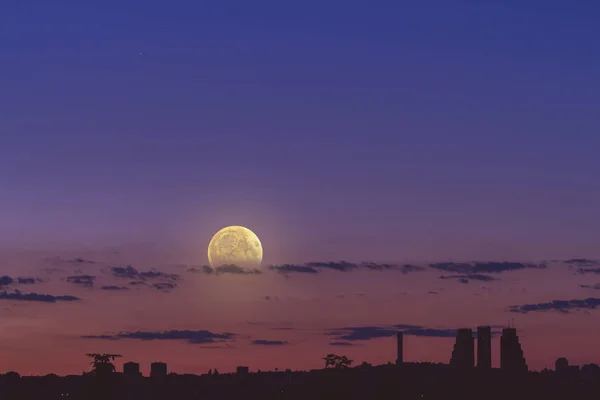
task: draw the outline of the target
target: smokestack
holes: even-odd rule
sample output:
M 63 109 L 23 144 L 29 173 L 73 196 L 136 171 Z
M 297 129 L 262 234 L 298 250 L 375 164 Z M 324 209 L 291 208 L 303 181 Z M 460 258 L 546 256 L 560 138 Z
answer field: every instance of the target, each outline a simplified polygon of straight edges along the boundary
M 401 332 L 397 332 L 397 354 L 396 365 L 401 365 L 403 362 L 403 333 Z

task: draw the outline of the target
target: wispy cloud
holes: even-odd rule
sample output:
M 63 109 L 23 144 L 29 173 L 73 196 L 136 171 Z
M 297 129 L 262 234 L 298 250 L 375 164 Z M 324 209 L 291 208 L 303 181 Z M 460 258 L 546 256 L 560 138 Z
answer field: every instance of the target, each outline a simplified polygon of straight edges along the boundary
M 265 340 L 259 339 L 257 340 L 253 340 L 252 343 L 253 345 L 272 346 L 278 346 L 287 345 L 290 343 L 286 341 L 274 340 Z
M 566 260 L 563 262 L 571 266 L 583 267 L 587 267 L 600 266 L 600 261 L 591 259 L 583 258 L 576 258 L 572 259 Z
M 114 291 L 130 290 L 129 289 L 129 288 L 125 286 L 106 285 L 101 287 L 101 290 Z
M 15 292 L 10 293 L 5 291 L 0 293 L 0 300 L 28 301 L 34 302 L 55 303 L 61 301 L 69 302 L 74 301 L 78 301 L 82 299 L 74 296 L 68 295 L 60 295 L 58 296 L 46 294 L 30 293 L 24 293 L 18 290 L 13 291 Z
M 600 290 L 600 283 L 596 283 L 598 284 L 590 285 L 580 285 L 581 288 L 589 289 Z
M 34 284 L 42 282 L 42 279 L 40 278 L 24 277 L 18 277 L 16 283 L 21 285 L 25 285 Z
M 481 281 L 485 282 L 494 281 L 498 279 L 488 275 L 480 274 L 461 274 L 459 275 L 452 275 L 440 276 L 439 279 L 446 280 L 451 279 L 456 280 L 460 283 L 464 284 L 468 284 L 470 280 Z
M 262 274 L 262 271 L 258 269 L 249 269 L 233 264 L 224 265 L 214 268 L 208 265 L 204 265 L 200 268 L 196 267 L 192 267 L 187 270 L 188 272 L 210 274 L 220 275 L 225 274 L 250 275 L 255 275 Z
M 270 266 L 269 269 L 283 274 L 296 273 L 316 274 L 323 270 L 331 270 L 341 272 L 346 272 L 359 269 L 377 271 L 393 270 L 405 273 L 416 272 L 424 270 L 425 268 L 409 264 L 402 265 L 381 263 L 370 262 L 354 263 L 343 261 L 337 262 L 311 262 L 304 264 L 287 264 Z
M 507 311 L 526 314 L 530 312 L 557 311 L 563 313 L 567 313 L 573 311 L 585 309 L 594 309 L 600 306 L 600 298 L 587 298 L 586 299 L 554 300 L 550 302 L 542 303 L 515 305 L 509 307 Z
M 331 346 L 341 346 L 339 347 L 346 346 L 353 346 L 354 344 L 350 342 L 342 341 L 335 341 L 328 344 Z
M 216 274 L 239 274 L 246 275 L 257 274 L 261 274 L 262 272 L 260 270 L 256 269 L 246 269 L 236 265 L 224 265 L 218 267 L 214 269 Z
M 299 265 L 283 264 L 285 265 L 273 266 L 269 266 L 269 269 L 281 273 L 300 273 L 317 274 L 319 271 L 315 268 L 305 265 Z
M 327 334 L 335 337 L 335 341 L 343 343 L 347 342 L 362 341 L 395 336 L 399 331 L 406 335 L 428 337 L 455 337 L 457 329 L 439 329 L 429 328 L 417 325 L 412 325 L 398 324 L 400 325 L 380 326 L 365 326 L 338 328 L 330 331 Z
M 544 264 L 538 264 L 515 262 L 475 262 L 465 263 L 443 262 L 441 263 L 435 263 L 429 264 L 429 268 L 460 274 L 478 274 L 499 273 L 527 269 L 544 269 L 548 267 Z
M 74 284 L 85 287 L 93 287 L 96 278 L 95 276 L 87 275 L 78 275 L 74 276 L 70 276 L 65 279 L 69 283 Z
M 108 335 L 91 335 L 81 336 L 81 338 L 86 339 L 118 340 L 127 339 L 147 341 L 158 340 L 167 340 L 186 341 L 192 344 L 206 344 L 220 342 L 224 342 L 232 340 L 236 335 L 232 333 L 214 333 L 207 330 L 168 330 L 163 332 L 151 331 L 124 332 Z
M 171 274 L 159 271 L 154 270 L 144 271 L 140 271 L 136 269 L 130 265 L 124 267 L 113 267 L 110 269 L 111 273 L 114 277 L 119 278 L 130 279 L 138 281 L 162 281 L 173 282 L 179 280 L 181 277 L 177 274 Z
M 93 264 L 97 264 L 97 262 L 92 260 L 82 258 L 78 257 L 70 259 L 64 259 L 59 256 L 56 256 L 52 257 L 45 258 L 44 261 L 55 265 L 62 264 L 71 264 L 78 265 Z
M 211 274 L 214 273 L 214 269 L 208 265 L 204 265 L 200 267 L 191 267 L 187 269 L 188 272 L 199 273 Z
M 596 274 L 600 274 L 600 268 L 579 268 L 577 271 L 578 273 L 583 274 L 589 274 L 587 273 Z
M 177 287 L 177 285 L 173 283 L 169 282 L 156 282 L 158 283 L 153 283 L 152 285 L 155 289 L 163 291 L 169 291 Z
M 325 333 L 329 336 L 333 336 L 335 340 L 330 345 L 346 346 L 358 341 L 364 341 L 381 338 L 385 338 L 395 336 L 398 332 L 402 332 L 406 336 L 432 337 L 439 338 L 452 338 L 456 337 L 457 329 L 448 329 L 432 328 L 418 325 L 406 324 L 395 324 L 397 325 L 375 326 L 358 326 L 333 329 Z M 492 335 L 498 335 L 500 332 L 501 325 L 492 325 Z M 476 336 L 476 329 L 473 327 L 473 335 Z

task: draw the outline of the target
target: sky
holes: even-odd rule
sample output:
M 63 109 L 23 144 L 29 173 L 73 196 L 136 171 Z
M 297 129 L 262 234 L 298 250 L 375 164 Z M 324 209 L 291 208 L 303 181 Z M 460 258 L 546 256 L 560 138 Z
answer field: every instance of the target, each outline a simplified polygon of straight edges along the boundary
M 505 325 L 514 318 L 531 369 L 551 367 L 556 357 L 565 356 L 575 363 L 598 362 L 596 308 L 600 278 L 600 157 L 599 7 L 592 1 L 501 2 L 447 1 L 307 1 L 296 3 L 269 1 L 169 2 L 129 0 L 77 1 L 8 0 L 0 14 L 0 236 L 0 370 L 27 373 L 81 373 L 87 352 L 122 352 L 124 361 L 168 361 L 171 371 L 200 373 L 216 367 L 225 371 L 246 364 L 253 368 L 319 368 L 324 354 L 337 350 L 359 361 L 384 362 L 395 360 L 392 332 L 408 328 L 405 353 L 410 360 L 448 362 L 455 328 L 480 324 Z M 204 269 L 211 235 L 227 225 L 243 225 L 255 232 L 265 248 L 261 275 Z M 43 361 L 22 355 L 30 352 L 45 355 Z

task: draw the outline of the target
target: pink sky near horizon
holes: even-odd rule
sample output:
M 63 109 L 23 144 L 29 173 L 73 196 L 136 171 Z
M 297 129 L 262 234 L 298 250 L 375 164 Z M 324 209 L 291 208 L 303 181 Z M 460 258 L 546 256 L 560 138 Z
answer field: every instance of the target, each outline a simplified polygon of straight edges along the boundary
M 1 275 L 42 278 L 45 282 L 6 288 L 9 292 L 16 288 L 26 293 L 78 296 L 82 301 L 45 303 L 3 299 L 0 311 L 0 371 L 14 370 L 24 374 L 77 374 L 90 368 L 84 354 L 92 352 L 120 353 L 125 357 L 116 364 L 131 360 L 142 363 L 142 371 L 147 372 L 151 361 L 166 361 L 171 372 L 204 373 L 212 367 L 224 372 L 234 370 L 237 365 L 247 365 L 253 370 L 321 368 L 323 355 L 332 352 L 345 354 L 358 362 L 383 363 L 395 360 L 395 341 L 393 337 L 356 341 L 350 346 L 337 347 L 328 345 L 334 339 L 326 334 L 334 328 L 406 324 L 438 329 L 473 328 L 480 324 L 503 325 L 514 319 L 530 369 L 552 368 L 556 357 L 565 356 L 574 364 L 600 362 L 600 350 L 596 345 L 598 325 L 594 320 L 596 311 L 509 313 L 505 308 L 514 305 L 594 297 L 594 290 L 580 288 L 580 284 L 595 284 L 594 276 L 577 274 L 564 263 L 551 263 L 547 269 L 530 269 L 492 274 L 498 281 L 461 284 L 453 280 L 440 280 L 439 276 L 452 274 L 430 269 L 404 274 L 398 271 L 324 271 L 318 274 L 293 273 L 286 276 L 267 269 L 260 275 L 209 275 L 185 271 L 191 259 L 158 252 L 139 253 L 135 248 L 131 251 L 40 252 L 28 251 L 2 253 L 0 260 L 5 267 Z M 110 275 L 110 267 L 129 265 L 144 271 L 152 269 L 182 275 L 177 288 L 167 293 L 148 288 L 112 292 L 98 289 L 103 285 L 128 283 Z M 83 339 L 85 335 L 108 335 L 120 332 L 161 332 L 168 330 L 207 330 L 214 333 L 236 333 L 232 341 L 215 345 L 188 344 L 185 340 Z M 448 362 L 454 339 L 407 336 L 405 340 L 405 361 Z M 64 280 L 68 275 L 97 275 L 94 288 L 81 287 Z M 286 345 L 268 346 L 251 344 L 252 340 L 286 341 Z M 499 339 L 493 341 L 493 365 L 499 363 Z M 94 260 L 94 264 L 76 264 L 64 262 L 75 257 Z M 48 267 L 63 269 L 58 272 L 48 272 Z M 60 261 L 49 261 L 47 257 L 60 257 Z

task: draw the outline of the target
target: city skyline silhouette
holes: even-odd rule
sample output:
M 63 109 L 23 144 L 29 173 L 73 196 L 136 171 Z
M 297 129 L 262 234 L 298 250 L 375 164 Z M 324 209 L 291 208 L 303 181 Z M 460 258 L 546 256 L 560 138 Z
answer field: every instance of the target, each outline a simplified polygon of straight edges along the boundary
M 217 2 L 140 0 L 18 0 L 0 8 L 0 398 L 62 397 L 97 398 L 167 398 L 170 391 L 184 398 L 403 398 L 596 398 L 600 295 L 600 122 L 598 110 L 600 103 L 600 8 L 592 2 L 488 2 L 429 0 L 414 2 L 223 0 Z

